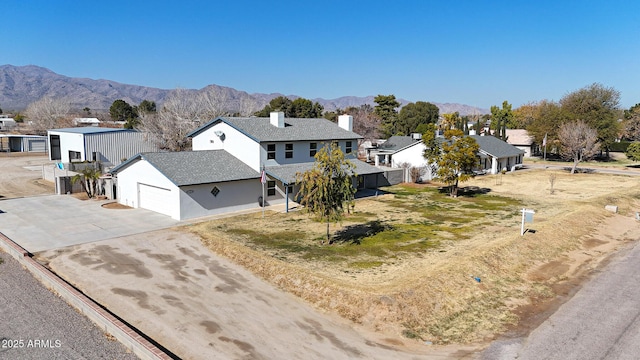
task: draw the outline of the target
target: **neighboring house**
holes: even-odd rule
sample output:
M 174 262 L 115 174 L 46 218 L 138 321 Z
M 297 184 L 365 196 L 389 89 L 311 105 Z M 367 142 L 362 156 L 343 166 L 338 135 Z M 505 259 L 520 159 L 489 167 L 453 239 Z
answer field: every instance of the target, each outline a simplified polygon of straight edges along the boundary
M 47 136 L 30 135 L 8 134 L 0 134 L 0 151 L 15 152 L 34 152 L 45 153 L 47 150 Z
M 261 174 L 224 150 L 209 150 L 204 151 L 162 152 L 138 154 L 111 170 L 111 173 L 117 174 L 118 202 L 136 208 L 143 208 L 167 215 L 177 220 L 186 219 L 256 207 L 258 203 L 258 198 L 263 193 L 260 181 Z
M 263 203 L 267 204 L 288 203 L 293 200 L 299 189 L 296 185 L 296 175 L 312 168 L 315 163 L 314 155 L 326 144 L 336 142 L 356 166 L 358 188 L 368 187 L 373 188 L 385 184 L 381 170 L 356 159 L 357 141 L 361 137 L 351 131 L 352 117 L 342 117 L 339 126 L 325 119 L 285 119 L 283 113 L 273 113 L 270 118 L 254 118 L 218 117 L 188 134 L 192 139 L 193 151 L 169 153 L 145 153 L 137 155 L 111 170 L 117 177 L 118 202 L 125 205 L 144 208 L 162 213 L 179 220 L 205 216 L 255 207 Z M 263 170 L 265 174 L 264 185 L 261 180 Z
M 48 130 L 49 160 L 65 163 L 80 161 L 99 161 L 106 167 L 112 167 L 139 153 L 144 152 L 158 151 L 158 147 L 151 142 L 146 140 L 145 134 L 134 130 L 91 127 L 79 127 Z
M 366 156 L 368 161 L 373 161 L 376 166 L 384 165 L 394 167 L 400 167 L 400 164 L 406 162 L 417 167 L 424 166 L 425 161 L 419 159 L 418 156 L 413 156 L 413 153 L 423 152 L 424 148 L 420 134 L 412 134 L 412 136 L 392 136 L 385 142 L 366 149 Z M 422 150 L 419 149 L 422 145 Z
M 423 155 L 426 148 L 423 142 L 417 139 L 418 136 L 392 136 L 383 144 L 375 148 L 368 149 L 370 158 L 373 158 L 376 164 L 387 164 L 392 167 L 397 168 L 405 166 L 422 168 L 427 166 L 427 162 Z M 469 135 L 474 138 L 480 147 L 478 154 L 479 157 L 478 170 L 484 171 L 493 174 L 497 173 L 505 167 L 509 170 L 513 170 L 514 166 L 521 165 L 524 153 L 525 152 L 493 136 Z M 432 173 L 427 169 L 422 175 L 422 180 L 432 180 Z
M 95 118 L 74 118 L 73 121 L 74 126 L 91 126 L 98 127 L 101 123 L 99 119 Z
M 506 129 L 507 142 L 512 145 L 523 151 L 524 151 L 524 157 L 531 157 L 539 151 L 537 144 L 535 144 L 533 137 L 528 134 L 527 130 L 523 129 Z
M 524 151 L 519 149 L 496 137 L 491 136 L 469 135 L 476 140 L 480 148 L 479 153 L 479 169 L 484 170 L 491 174 L 496 174 L 503 170 L 512 171 L 522 165 L 524 155 Z
M 9 130 L 15 128 L 17 125 L 16 121 L 12 118 L 6 117 L 0 117 L 0 130 Z

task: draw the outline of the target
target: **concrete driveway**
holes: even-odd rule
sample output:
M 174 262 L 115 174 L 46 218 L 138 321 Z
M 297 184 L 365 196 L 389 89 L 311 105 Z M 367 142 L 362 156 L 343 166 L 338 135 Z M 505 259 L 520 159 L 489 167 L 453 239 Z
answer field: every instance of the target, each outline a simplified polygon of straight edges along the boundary
M 143 209 L 110 209 L 100 206 L 110 201 L 80 200 L 72 196 L 62 195 L 46 195 L 26 198 L 9 199 L 0 201 L 0 231 L 31 253 L 49 250 L 125 236 L 171 227 L 181 223 L 167 216 Z

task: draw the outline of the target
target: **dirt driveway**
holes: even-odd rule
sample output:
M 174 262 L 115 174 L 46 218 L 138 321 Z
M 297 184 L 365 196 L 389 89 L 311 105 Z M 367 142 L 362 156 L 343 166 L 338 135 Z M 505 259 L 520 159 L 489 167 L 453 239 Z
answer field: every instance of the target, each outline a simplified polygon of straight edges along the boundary
M 50 163 L 46 154 L 40 154 L 36 155 L 29 153 L 12 153 L 0 152 L 0 199 L 16 198 L 21 197 L 48 194 L 53 194 L 55 191 L 54 183 L 42 180 L 42 165 Z
M 355 329 L 344 319 L 320 313 L 293 296 L 283 292 L 256 277 L 241 267 L 211 253 L 194 235 L 170 230 L 162 230 L 138 235 L 40 253 L 36 255 L 40 261 L 47 262 L 52 269 L 86 293 L 179 356 L 188 359 L 223 358 L 240 359 L 355 359 L 405 359 L 422 358 L 425 351 L 434 349 L 418 343 L 404 344 L 400 338 L 375 338 L 374 334 Z

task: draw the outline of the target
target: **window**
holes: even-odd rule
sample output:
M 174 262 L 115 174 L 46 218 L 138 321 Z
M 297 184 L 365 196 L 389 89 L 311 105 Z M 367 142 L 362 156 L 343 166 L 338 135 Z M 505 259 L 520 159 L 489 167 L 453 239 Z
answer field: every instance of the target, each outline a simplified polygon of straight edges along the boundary
M 291 143 L 287 143 L 289 144 L 285 144 L 285 158 L 287 158 L 288 159 L 293 158 L 293 144 Z
M 346 141 L 346 146 L 345 153 L 348 154 L 352 152 L 352 141 Z
M 81 153 L 76 151 L 69 151 L 69 159 L 70 161 L 77 160 L 81 160 Z
M 267 159 L 275 159 L 276 157 L 276 145 L 274 144 L 267 144 Z
M 275 196 L 276 194 L 276 182 L 274 181 L 267 181 L 267 196 Z
M 211 191 L 211 193 L 214 197 L 218 197 L 217 196 L 220 192 L 219 188 L 218 187 L 214 187 Z
M 316 155 L 317 151 L 317 143 L 313 142 L 311 143 L 310 144 L 310 157 L 314 157 Z

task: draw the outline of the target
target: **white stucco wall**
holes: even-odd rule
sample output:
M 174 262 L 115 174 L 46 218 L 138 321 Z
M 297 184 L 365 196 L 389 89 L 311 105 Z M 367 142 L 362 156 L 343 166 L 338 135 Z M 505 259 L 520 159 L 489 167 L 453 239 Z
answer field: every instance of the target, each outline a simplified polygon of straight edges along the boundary
M 139 160 L 118 172 L 117 177 L 117 194 L 119 203 L 125 205 L 135 208 L 139 208 L 139 201 L 138 184 L 144 184 L 171 190 L 166 199 L 167 214 L 175 219 L 180 220 L 180 196 L 178 187 L 147 162 L 143 160 Z
M 411 164 L 412 167 L 423 167 L 427 165 L 427 162 L 423 155 L 425 149 L 426 149 L 425 144 L 421 142 L 397 152 L 393 154 L 391 159 L 392 167 L 402 167 L 399 165 L 405 162 Z
M 48 131 L 48 135 L 58 135 L 60 138 L 60 152 L 61 158 L 59 161 L 66 163 L 70 162 L 69 155 L 69 151 L 75 151 L 80 152 L 82 161 L 86 160 L 86 157 L 84 145 L 84 138 L 83 134 L 72 133 L 52 131 Z M 54 160 L 50 158 L 52 154 L 49 147 L 49 154 L 50 160 Z
M 262 195 L 260 179 L 249 179 L 229 182 L 184 186 L 179 189 L 180 198 L 181 220 L 223 213 L 258 207 L 258 197 Z M 219 193 L 215 197 L 211 192 L 214 187 L 218 187 Z
M 260 161 L 260 145 L 253 140 L 234 128 L 223 122 L 219 122 L 192 138 L 192 148 L 194 151 L 203 150 L 225 150 L 232 155 L 245 163 L 256 171 L 260 171 L 261 164 Z M 224 141 L 214 133 L 217 131 L 221 131 L 224 135 Z

